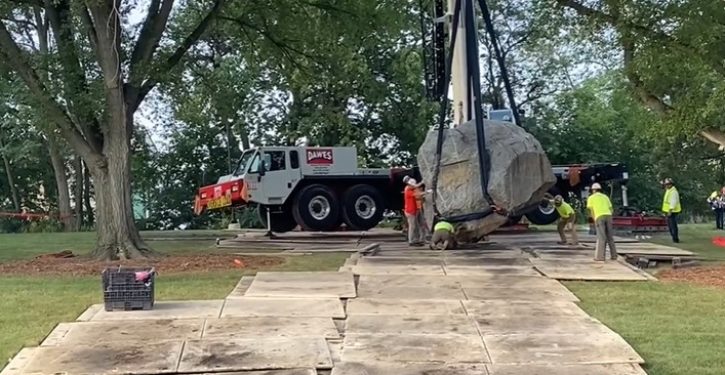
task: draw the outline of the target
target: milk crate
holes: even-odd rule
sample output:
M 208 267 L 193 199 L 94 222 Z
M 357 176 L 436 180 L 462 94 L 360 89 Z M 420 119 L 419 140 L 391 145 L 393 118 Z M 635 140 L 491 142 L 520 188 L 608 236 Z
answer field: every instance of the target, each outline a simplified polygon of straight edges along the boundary
M 109 267 L 104 270 L 102 274 L 103 290 L 105 309 L 107 311 L 121 310 L 125 311 L 132 310 L 149 310 L 153 308 L 155 295 L 154 296 L 155 273 L 154 268 Z M 138 272 L 148 272 L 148 278 L 144 280 L 137 280 L 136 276 Z

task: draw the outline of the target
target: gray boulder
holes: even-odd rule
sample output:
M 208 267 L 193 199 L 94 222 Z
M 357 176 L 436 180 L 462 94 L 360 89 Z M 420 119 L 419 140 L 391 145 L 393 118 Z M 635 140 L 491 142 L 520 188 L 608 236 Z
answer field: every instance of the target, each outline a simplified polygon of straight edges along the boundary
M 495 204 L 509 212 L 515 212 L 540 202 L 556 181 L 551 165 L 540 143 L 522 128 L 511 123 L 505 122 L 484 120 L 486 142 L 491 164 L 488 186 L 488 191 Z M 437 190 L 437 204 L 439 212 L 445 217 L 480 212 L 488 208 L 489 204 L 484 198 L 481 189 L 475 121 L 470 121 L 457 127 L 444 130 L 444 141 Z M 457 226 L 459 241 L 474 241 L 493 231 L 507 222 L 507 216 L 495 214 L 482 219 L 463 223 Z M 428 189 L 432 188 L 432 178 L 434 173 L 438 130 L 429 132 L 418 154 L 418 163 L 423 180 Z M 425 206 L 428 223 L 432 222 L 433 214 L 431 195 L 428 193 Z

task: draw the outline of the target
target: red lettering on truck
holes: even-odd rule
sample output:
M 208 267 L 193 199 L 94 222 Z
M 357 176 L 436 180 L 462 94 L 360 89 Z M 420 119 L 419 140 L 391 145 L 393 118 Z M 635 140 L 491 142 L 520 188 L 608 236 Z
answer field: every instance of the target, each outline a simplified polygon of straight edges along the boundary
M 307 163 L 313 165 L 328 165 L 333 164 L 333 153 L 331 149 L 308 149 L 306 155 Z

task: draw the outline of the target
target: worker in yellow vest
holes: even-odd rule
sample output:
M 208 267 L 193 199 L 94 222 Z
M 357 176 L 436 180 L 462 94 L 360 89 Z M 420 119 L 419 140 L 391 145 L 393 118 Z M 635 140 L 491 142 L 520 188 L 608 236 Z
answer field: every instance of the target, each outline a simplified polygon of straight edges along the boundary
M 677 219 L 681 211 L 681 207 L 679 194 L 671 178 L 666 178 L 663 182 L 663 184 L 665 191 L 663 199 L 662 210 L 667 217 L 668 228 L 674 243 L 680 243 Z
M 578 240 L 576 228 L 576 223 L 577 215 L 571 205 L 564 201 L 561 195 L 554 196 L 554 206 L 559 215 L 557 226 L 561 241 L 558 244 L 567 244 L 567 239 L 565 233 L 565 229 L 569 230 L 573 241 L 569 244 L 578 245 Z
M 725 186 L 719 191 L 713 191 L 711 195 L 707 199 L 707 201 L 715 215 L 716 229 L 720 230 L 725 229 Z
M 453 226 L 451 223 L 444 221 L 440 221 L 435 224 L 430 244 L 430 249 L 447 250 L 451 250 L 456 248 L 457 244 L 455 238 L 455 231 Z
M 608 196 L 601 192 L 602 188 L 599 183 L 594 183 L 591 187 L 592 194 L 587 198 L 587 208 L 595 224 L 597 239 L 594 261 L 606 261 L 606 248 L 609 244 L 610 257 L 613 261 L 617 259 L 617 254 L 613 230 L 613 222 L 612 218 L 613 212 L 612 204 Z

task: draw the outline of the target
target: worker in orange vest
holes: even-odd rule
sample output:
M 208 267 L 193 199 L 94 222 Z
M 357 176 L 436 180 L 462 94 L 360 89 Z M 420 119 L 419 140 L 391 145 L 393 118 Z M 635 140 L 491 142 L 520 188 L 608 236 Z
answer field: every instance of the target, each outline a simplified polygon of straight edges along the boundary
M 425 241 L 424 233 L 420 227 L 420 222 L 418 206 L 418 201 L 421 199 L 422 195 L 419 189 L 420 186 L 417 181 L 409 176 L 405 176 L 403 181 L 406 185 L 403 193 L 404 199 L 404 213 L 406 218 L 408 229 L 408 242 L 409 246 L 423 246 Z

